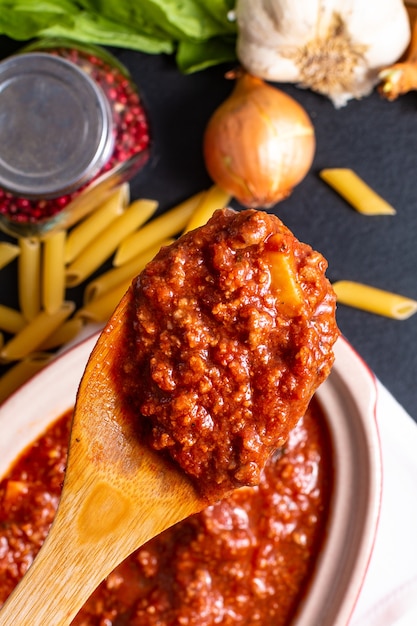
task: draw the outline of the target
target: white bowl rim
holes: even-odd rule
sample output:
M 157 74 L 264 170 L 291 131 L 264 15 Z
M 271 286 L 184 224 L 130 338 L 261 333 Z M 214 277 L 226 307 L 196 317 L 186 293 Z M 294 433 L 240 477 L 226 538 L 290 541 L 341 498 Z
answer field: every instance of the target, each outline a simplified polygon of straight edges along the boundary
M 353 611 L 366 575 L 376 535 L 382 492 L 382 469 L 381 452 L 376 415 L 376 381 L 372 372 L 348 342 L 341 336 L 335 346 L 335 363 L 329 378 L 321 387 L 316 395 L 327 420 L 336 462 L 334 470 L 334 490 L 326 536 L 311 583 L 293 622 L 293 626 L 310 626 L 315 623 L 324 626 L 346 626 Z M 0 445 L 0 477 L 4 475 L 17 456 L 47 429 L 49 424 L 74 406 L 78 385 L 90 354 L 100 333 L 95 333 L 63 353 L 8 398 L 0 407 L 0 430 L 2 434 Z M 366 484 L 361 483 L 360 471 L 366 471 Z M 353 505 L 357 506 L 357 516 L 349 515 Z M 45 388 L 49 392 L 45 402 Z
M 377 389 L 375 376 L 351 345 L 342 336 L 335 345 L 335 364 L 328 380 L 321 387 L 316 394 L 326 418 L 337 463 L 334 469 L 334 486 L 326 536 L 311 583 L 294 621 L 294 626 L 310 626 L 315 623 L 324 626 L 346 626 L 349 622 L 364 582 L 374 547 L 380 513 L 382 490 L 382 461 L 380 440 L 376 415 Z M 352 516 L 351 511 L 356 509 L 356 515 Z M 364 473 L 367 481 L 361 481 Z M 347 419 L 339 420 L 341 414 Z

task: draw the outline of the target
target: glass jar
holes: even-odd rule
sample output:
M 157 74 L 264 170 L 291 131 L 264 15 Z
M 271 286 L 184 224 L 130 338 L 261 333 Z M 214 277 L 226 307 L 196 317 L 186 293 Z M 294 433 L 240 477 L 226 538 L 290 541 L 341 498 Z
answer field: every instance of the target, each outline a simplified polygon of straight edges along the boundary
M 0 228 L 16 237 L 41 237 L 57 229 L 67 228 L 85 216 L 103 200 L 115 186 L 132 178 L 149 160 L 151 143 L 148 117 L 138 90 L 125 67 L 102 48 L 60 39 L 49 39 L 36 42 L 0 63 Z

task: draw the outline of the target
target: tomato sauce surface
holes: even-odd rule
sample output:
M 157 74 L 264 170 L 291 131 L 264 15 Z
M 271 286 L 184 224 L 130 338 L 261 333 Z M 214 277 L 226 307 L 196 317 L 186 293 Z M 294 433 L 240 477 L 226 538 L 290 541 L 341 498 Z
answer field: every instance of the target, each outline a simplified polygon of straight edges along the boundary
M 320 253 L 298 240 L 278 218 L 263 211 L 226 209 L 216 212 L 206 225 L 184 235 L 170 246 L 164 247 L 133 282 L 126 335 L 119 357 L 115 359 L 115 372 L 126 410 L 136 418 L 143 439 L 153 448 L 169 456 L 193 481 L 198 491 L 213 502 L 236 487 L 257 484 L 263 467 L 271 451 L 285 444 L 290 431 L 304 413 L 313 394 L 328 375 L 334 360 L 333 345 L 339 334 L 335 319 L 335 294 L 325 274 L 327 263 Z
M 331 448 L 320 407 L 314 398 L 306 414 L 292 431 L 284 449 L 272 454 L 262 474 L 259 486 L 241 488 L 220 502 L 166 531 L 135 552 L 111 573 L 91 597 L 73 622 L 74 626 L 212 626 L 216 624 L 254 626 L 281 626 L 290 624 L 311 577 L 324 538 L 332 487 L 332 461 Z M 60 419 L 21 456 L 0 483 L 0 605 L 5 600 L 32 562 L 48 531 L 56 510 L 64 476 L 71 414 L 67 414 Z

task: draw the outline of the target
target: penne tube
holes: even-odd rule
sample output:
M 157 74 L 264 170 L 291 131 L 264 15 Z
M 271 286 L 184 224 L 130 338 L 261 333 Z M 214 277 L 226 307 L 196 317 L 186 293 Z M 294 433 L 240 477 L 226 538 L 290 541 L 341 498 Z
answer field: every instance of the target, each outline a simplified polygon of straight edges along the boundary
M 19 239 L 20 253 L 18 260 L 18 293 L 20 309 L 27 320 L 29 321 L 36 317 L 41 308 L 41 245 L 39 240 L 26 238 Z
M 355 209 L 359 212 L 365 215 L 392 215 L 396 214 L 396 210 L 361 179 L 353 170 L 346 168 L 323 169 L 320 173 L 320 177 L 340 195 Z
M 129 288 L 132 280 L 131 277 L 109 291 L 89 302 L 77 311 L 75 317 L 81 319 L 85 322 L 106 323 L 114 311 L 116 307 Z
M 79 333 L 82 329 L 84 325 L 82 319 L 74 317 L 66 321 L 53 332 L 43 343 L 39 345 L 37 349 L 41 351 L 45 351 L 58 348 L 72 341 Z
M 226 207 L 231 199 L 231 195 L 222 190 L 221 188 L 214 184 L 203 196 L 196 207 L 194 212 L 185 229 L 185 233 L 189 231 L 206 224 L 216 210 Z
M 7 265 L 17 257 L 20 253 L 20 249 L 17 245 L 6 242 L 0 242 L 0 270 Z
M 67 286 L 71 287 L 79 285 L 101 266 L 103 262 L 109 258 L 117 248 L 123 239 L 133 232 L 150 218 L 157 208 L 157 201 L 142 199 L 134 202 L 126 209 L 124 213 L 113 221 L 103 232 L 98 235 L 87 249 L 83 252 L 67 267 L 66 274 L 66 282 Z
M 114 268 L 102 274 L 96 279 L 90 282 L 86 287 L 84 294 L 84 302 L 87 304 L 96 298 L 100 297 L 105 293 L 115 288 L 120 284 L 133 279 L 136 275 L 140 273 L 145 266 L 158 252 L 162 246 L 169 245 L 173 240 L 169 239 L 157 243 L 135 257 L 130 261 L 120 267 Z
M 0 404 L 4 401 L 15 391 L 52 360 L 53 354 L 35 353 L 30 355 L 10 368 L 0 378 Z
M 115 189 L 107 199 L 93 212 L 86 218 L 72 229 L 68 233 L 65 250 L 65 264 L 70 263 L 83 251 L 91 244 L 94 239 L 114 221 L 119 216 L 123 213 L 129 202 L 130 193 L 128 184 L 124 183 Z
M 64 254 L 66 234 L 65 231 L 60 231 L 50 235 L 44 240 L 43 247 L 42 286 L 42 301 L 43 307 L 47 312 L 51 314 L 60 309 L 65 297 L 65 275 Z
M 18 333 L 5 344 L 0 351 L 0 360 L 6 362 L 23 359 L 33 352 L 37 350 L 40 345 L 74 312 L 75 306 L 73 302 L 64 302 L 59 310 L 52 314 L 42 311 L 34 318 Z
M 376 314 L 398 320 L 405 320 L 417 312 L 417 301 L 398 294 L 353 281 L 339 281 L 332 284 L 336 294 L 338 303 L 353 307 Z
M 182 231 L 187 224 L 205 192 L 199 192 L 178 205 L 152 220 L 142 228 L 125 239 L 118 248 L 114 257 L 113 264 L 118 267 L 128 262 L 141 252 L 147 248 L 164 239 L 173 237 Z
M 27 322 L 25 318 L 21 312 L 5 305 L 0 304 L 0 329 L 8 333 L 13 334 L 20 332 Z

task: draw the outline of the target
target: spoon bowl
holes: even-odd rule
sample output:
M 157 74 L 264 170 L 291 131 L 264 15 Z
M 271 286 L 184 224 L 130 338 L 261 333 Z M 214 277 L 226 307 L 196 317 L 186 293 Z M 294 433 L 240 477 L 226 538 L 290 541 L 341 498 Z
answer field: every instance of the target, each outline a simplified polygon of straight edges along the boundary
M 0 626 L 28 626 L 36 615 L 36 623 L 45 626 L 64 626 L 70 623 L 84 603 L 103 579 L 132 552 L 165 529 L 207 506 L 207 500 L 200 497 L 186 476 L 140 441 L 135 432 L 134 424 L 124 413 L 116 382 L 110 374 L 117 348 L 123 338 L 127 307 L 131 296 L 129 291 L 121 301 L 111 319 L 101 334 L 91 354 L 79 387 L 72 427 L 67 468 L 61 499 L 53 525 L 37 557 L 20 583 L 0 611 Z

